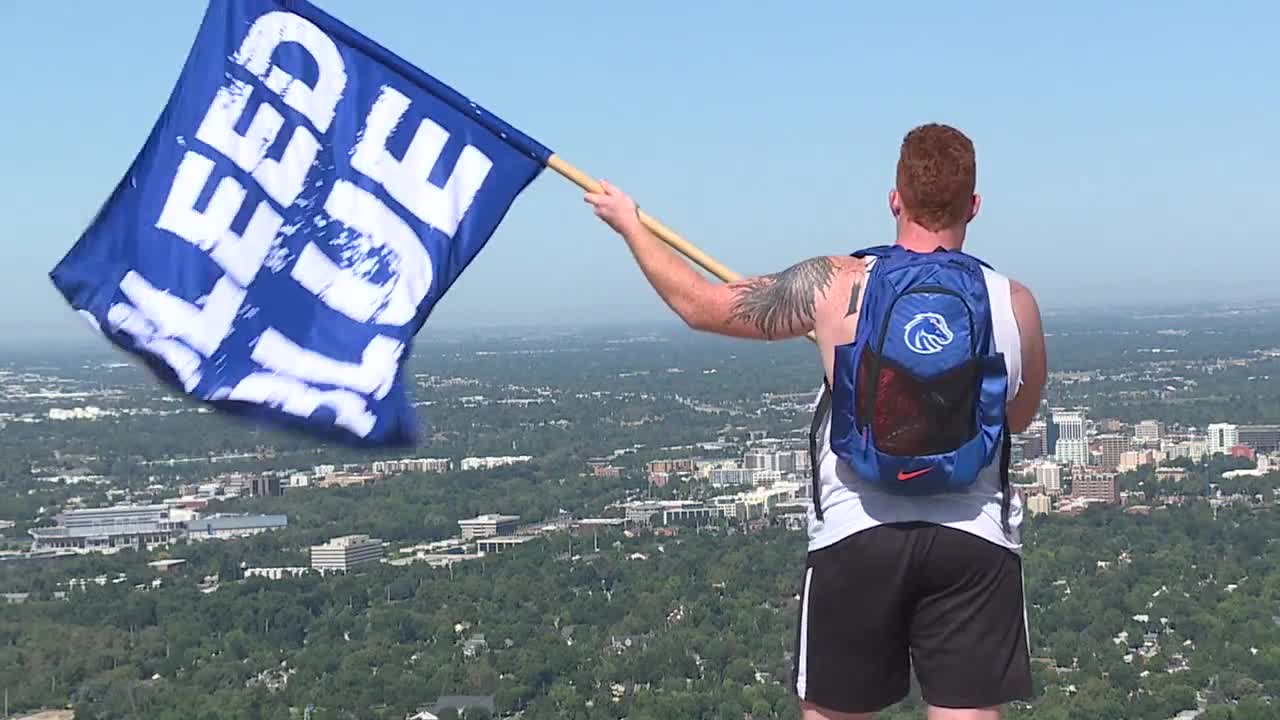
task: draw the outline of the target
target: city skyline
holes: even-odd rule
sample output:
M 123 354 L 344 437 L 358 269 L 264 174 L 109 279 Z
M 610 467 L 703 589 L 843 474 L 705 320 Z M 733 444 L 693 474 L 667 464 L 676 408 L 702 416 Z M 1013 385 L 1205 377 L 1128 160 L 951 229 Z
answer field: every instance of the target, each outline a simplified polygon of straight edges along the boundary
M 1265 51 L 1278 9 L 1251 2 L 1256 21 L 1242 24 L 1210 8 L 1115 8 L 1096 3 L 1051 10 L 962 9 L 935 2 L 912 14 L 909 34 L 893 9 L 823 4 L 800 12 L 732 13 L 716 2 L 688 8 L 661 2 L 640 8 L 508 7 L 501 23 L 480 23 L 464 6 L 364 5 L 346 0 L 323 0 L 317 4 L 564 154 L 567 159 L 631 192 L 651 212 L 739 273 L 768 273 L 813 254 L 840 253 L 891 240 L 892 224 L 885 206 L 897 145 L 906 129 L 925 121 L 951 122 L 970 134 L 977 144 L 984 209 L 972 229 L 972 251 L 1035 289 L 1045 309 L 1142 303 L 1275 300 L 1265 268 L 1280 263 L 1277 247 L 1263 243 L 1277 138 L 1249 130 L 1277 122 L 1280 104 L 1254 91 L 1276 59 Z M 0 6 L 0 38 L 19 56 L 48 58 L 0 78 L 0 91 L 28 108 L 0 119 L 5 134 L 32 140 L 14 144 L 11 173 L 0 179 L 0 192 L 10 199 L 9 263 L 0 272 L 0 301 L 24 311 L 0 318 L 0 332 L 27 340 L 87 335 L 46 277 L 106 198 L 155 121 L 193 38 L 203 4 L 139 3 L 118 7 L 83 6 L 70 15 L 33 3 Z M 615 237 L 589 215 L 573 186 L 548 172 L 523 195 L 491 243 L 445 298 L 425 330 L 506 324 L 542 328 L 591 311 L 600 324 L 664 322 L 667 313 Z M 1246 249 L 1250 261 L 1205 271 L 1198 248 L 1225 245 Z M 922 91 L 911 78 L 932 77 L 943 66 L 961 69 L 953 79 Z M 553 33 L 573 35 L 575 44 L 537 42 Z M 678 52 L 654 52 L 654 38 L 669 38 Z M 761 88 L 788 88 L 762 108 Z M 451 28 L 425 37 L 422 28 Z M 96 109 L 87 122 L 79 108 Z M 1128 276 L 1143 267 L 1146 280 Z
M 490 333 L 432 347 L 411 377 L 430 440 L 416 447 L 372 452 L 322 443 L 229 419 L 181 398 L 117 358 L 42 351 L 0 365 L 0 603 L 5 604 L 3 660 L 11 709 L 23 713 L 66 707 L 78 717 L 249 715 L 255 703 L 265 718 L 312 707 L 317 720 L 384 706 L 387 717 L 430 719 L 439 707 L 483 707 L 495 718 L 564 719 L 567 708 L 606 707 L 636 719 L 699 717 L 690 701 L 766 720 L 798 716 L 787 686 L 812 501 L 809 431 L 816 378 L 811 347 L 616 333 L 528 333 L 504 339 Z M 1011 443 L 1009 479 L 1021 498 L 1028 628 L 1042 686 L 1027 717 L 1164 720 L 1201 709 L 1204 720 L 1265 717 L 1280 681 L 1272 648 L 1280 646 L 1270 591 L 1280 580 L 1272 539 L 1280 534 L 1280 316 L 1263 312 L 1183 320 L 1087 315 L 1060 323 L 1058 362 L 1037 421 Z M 886 720 L 920 717 L 910 700 L 883 713 Z M 1059 454 L 1077 431 L 1085 442 Z

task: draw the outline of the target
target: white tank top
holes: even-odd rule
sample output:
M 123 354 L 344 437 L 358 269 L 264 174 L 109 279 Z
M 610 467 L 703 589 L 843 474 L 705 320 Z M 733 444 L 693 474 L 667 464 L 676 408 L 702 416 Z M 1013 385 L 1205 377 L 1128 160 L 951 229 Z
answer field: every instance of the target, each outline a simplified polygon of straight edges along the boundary
M 1006 535 L 1001 522 L 1002 494 L 998 454 L 996 461 L 982 470 L 977 481 L 967 491 L 919 497 L 909 497 L 887 493 L 860 481 L 853 469 L 830 450 L 830 416 L 828 412 L 818 429 L 817 461 L 819 470 L 818 490 L 824 517 L 819 521 L 810 505 L 808 519 L 809 550 L 813 551 L 833 544 L 855 533 L 884 524 L 900 522 L 927 522 L 965 531 L 1020 554 L 1023 510 L 1020 496 L 1013 490 L 1009 518 L 1010 533 Z M 1008 399 L 1012 400 L 1022 383 L 1020 338 L 1012 304 L 1009 279 L 984 267 L 997 352 L 1004 354 L 1008 376 Z

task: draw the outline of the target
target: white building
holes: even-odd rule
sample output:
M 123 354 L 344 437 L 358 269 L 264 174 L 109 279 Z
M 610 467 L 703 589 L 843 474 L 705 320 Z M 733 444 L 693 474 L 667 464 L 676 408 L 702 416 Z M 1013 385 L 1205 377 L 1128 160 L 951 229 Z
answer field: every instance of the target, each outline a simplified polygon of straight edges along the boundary
M 783 473 L 778 470 L 754 470 L 753 473 L 752 483 L 757 486 L 771 486 L 782 481 Z
M 1052 510 L 1052 499 L 1047 495 L 1032 495 L 1027 500 L 1027 508 L 1031 515 L 1049 514 Z
M 1055 497 L 1061 495 L 1061 474 L 1059 464 L 1049 461 L 1035 463 L 1034 470 L 1036 483 L 1043 488 L 1048 495 Z
M 272 580 L 281 580 L 287 578 L 295 578 L 300 577 L 313 570 L 310 568 L 293 566 L 295 567 L 257 567 L 245 569 L 243 574 L 244 578 L 259 577 Z
M 32 552 L 52 550 L 73 550 L 77 552 L 113 552 L 126 547 L 142 549 L 161 546 L 179 537 L 184 529 L 182 524 L 170 518 L 168 505 L 119 505 L 101 508 L 67 510 L 55 517 L 56 527 L 31 528 L 28 533 L 33 537 Z
M 1142 443 L 1157 442 L 1161 439 L 1162 433 L 1161 423 L 1153 419 L 1140 421 L 1134 425 L 1134 438 L 1137 442 Z
M 520 456 L 473 457 L 463 458 L 460 464 L 460 469 L 464 471 L 483 469 L 490 469 L 524 463 L 528 462 L 532 460 L 532 456 L 524 455 Z
M 1186 458 L 1196 462 L 1201 461 L 1208 453 L 1208 442 L 1203 439 L 1193 439 L 1174 443 L 1166 442 L 1163 447 L 1167 459 L 1172 460 Z
M 1086 433 L 1086 423 L 1085 412 L 1078 410 L 1055 410 L 1053 414 L 1053 420 L 1058 430 L 1058 434 L 1055 452 L 1056 459 L 1063 464 L 1074 465 L 1087 465 L 1089 458 L 1089 448 Z
M 493 514 L 485 514 L 472 518 L 458 521 L 464 540 L 511 535 L 515 532 L 520 516 Z
M 1208 426 L 1208 441 L 1207 451 L 1209 455 L 1219 454 L 1230 454 L 1230 449 L 1239 444 L 1239 437 L 1238 426 L 1228 423 L 1215 423 Z
M 709 473 L 709 479 L 712 484 L 717 486 L 732 485 L 748 485 L 752 483 L 754 474 L 756 471 L 744 468 L 734 467 L 722 467 L 711 469 Z
M 384 548 L 381 540 L 363 534 L 335 537 L 327 543 L 310 547 L 311 567 L 322 572 L 329 571 L 347 571 L 358 565 L 379 560 L 384 555 Z
M 51 420 L 96 420 L 108 414 L 101 409 L 95 406 L 68 408 L 52 408 L 48 410 L 47 417 Z

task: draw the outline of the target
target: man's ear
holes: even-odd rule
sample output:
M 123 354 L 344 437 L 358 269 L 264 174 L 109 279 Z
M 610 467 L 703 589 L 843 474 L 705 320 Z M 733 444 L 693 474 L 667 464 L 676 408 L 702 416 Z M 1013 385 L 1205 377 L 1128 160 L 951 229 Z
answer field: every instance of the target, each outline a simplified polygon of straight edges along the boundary
M 901 197 L 897 190 L 894 189 L 889 192 L 888 198 L 890 211 L 894 218 L 900 218 L 902 211 L 902 202 Z
M 981 197 L 979 194 L 975 193 L 972 198 L 971 205 L 966 222 L 970 222 L 978 215 L 981 205 Z

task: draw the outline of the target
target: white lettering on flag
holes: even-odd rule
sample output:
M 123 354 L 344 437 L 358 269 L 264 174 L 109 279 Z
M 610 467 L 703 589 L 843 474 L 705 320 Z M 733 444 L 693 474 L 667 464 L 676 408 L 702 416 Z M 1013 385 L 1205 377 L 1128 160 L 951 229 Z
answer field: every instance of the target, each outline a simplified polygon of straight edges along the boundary
M 341 55 L 332 40 L 312 23 L 296 14 L 279 11 L 265 13 L 254 22 L 233 60 L 261 79 L 268 88 L 282 97 L 288 106 L 307 116 L 321 134 L 327 133 L 347 81 L 345 66 Z M 283 43 L 296 43 L 304 47 L 319 67 L 319 78 L 314 87 L 310 87 L 279 67 L 271 64 L 272 54 Z
M 382 335 L 375 336 L 368 344 L 359 363 L 341 362 L 299 346 L 273 328 L 268 328 L 260 337 L 252 352 L 252 359 L 266 368 L 281 373 L 347 388 L 372 395 L 381 400 L 390 389 L 395 377 L 397 362 L 403 350 L 403 343 Z
M 278 204 L 285 207 L 290 206 L 302 191 L 306 176 L 320 149 L 320 144 L 304 126 L 296 126 L 280 161 L 266 158 L 267 151 L 275 141 L 285 121 L 283 116 L 267 102 L 260 103 L 245 135 L 236 134 L 235 128 L 249 102 L 253 90 L 248 83 L 236 80 L 228 87 L 221 87 L 195 137 L 229 158 L 242 170 L 249 173 Z
M 130 270 L 120 282 L 121 291 L 133 302 L 135 307 L 145 313 L 162 337 L 179 338 L 206 357 L 210 356 L 230 331 L 232 324 L 245 296 L 245 291 L 225 276 L 217 280 L 205 303 L 203 308 L 156 288 L 138 273 Z
M 277 374 L 256 372 L 245 377 L 230 390 L 216 393 L 214 399 L 225 399 L 273 406 L 298 417 L 308 417 L 322 406 L 332 409 L 335 414 L 335 424 L 349 430 L 359 436 L 365 436 L 373 429 L 376 419 L 361 396 L 353 392 L 345 390 L 320 390 L 299 380 Z
M 378 285 L 358 276 L 353 268 L 340 268 L 311 242 L 306 245 L 292 271 L 292 277 L 331 307 L 358 322 L 379 322 L 383 324 L 402 325 L 410 321 L 429 289 L 432 278 L 431 258 L 417 235 L 408 224 L 371 193 L 345 180 L 335 182 L 323 208 L 333 218 L 349 226 L 374 247 L 386 246 L 396 254 L 398 265 L 393 268 L 393 277 L 384 284 Z
M 242 287 L 247 287 L 263 265 L 271 245 L 282 224 L 282 217 L 265 201 L 257 204 L 243 236 L 237 234 L 230 228 L 246 197 L 246 189 L 232 177 L 222 178 L 203 212 L 194 209 L 197 200 L 215 169 L 215 161 L 188 150 L 180 164 L 156 227 L 169 231 L 208 253 L 213 260 Z
M 470 144 L 464 148 L 444 188 L 438 187 L 428 182 L 428 176 L 442 154 L 450 134 L 428 117 L 421 120 L 402 161 L 397 161 L 386 149 L 387 140 L 410 106 L 409 99 L 391 87 L 384 86 L 368 116 L 351 160 L 352 167 L 382 185 L 392 197 L 406 207 L 420 220 L 452 237 L 492 167 L 492 160 Z
M 179 380 L 187 391 L 193 390 L 202 378 L 201 367 L 201 358 L 186 345 L 170 337 L 162 337 L 157 327 L 134 307 L 125 303 L 114 303 L 108 313 L 108 323 L 114 330 L 126 332 L 136 339 L 141 346 L 161 357 L 174 371 Z
M 400 376 L 412 338 L 443 292 L 479 252 L 517 195 L 543 168 L 550 151 L 373 42 L 305 3 L 270 0 L 211 0 L 173 96 L 125 179 L 53 274 L 53 281 L 80 314 L 124 349 L 140 354 L 193 395 L 223 407 L 330 435 L 335 427 L 376 444 L 406 441 L 415 435 L 416 424 Z

